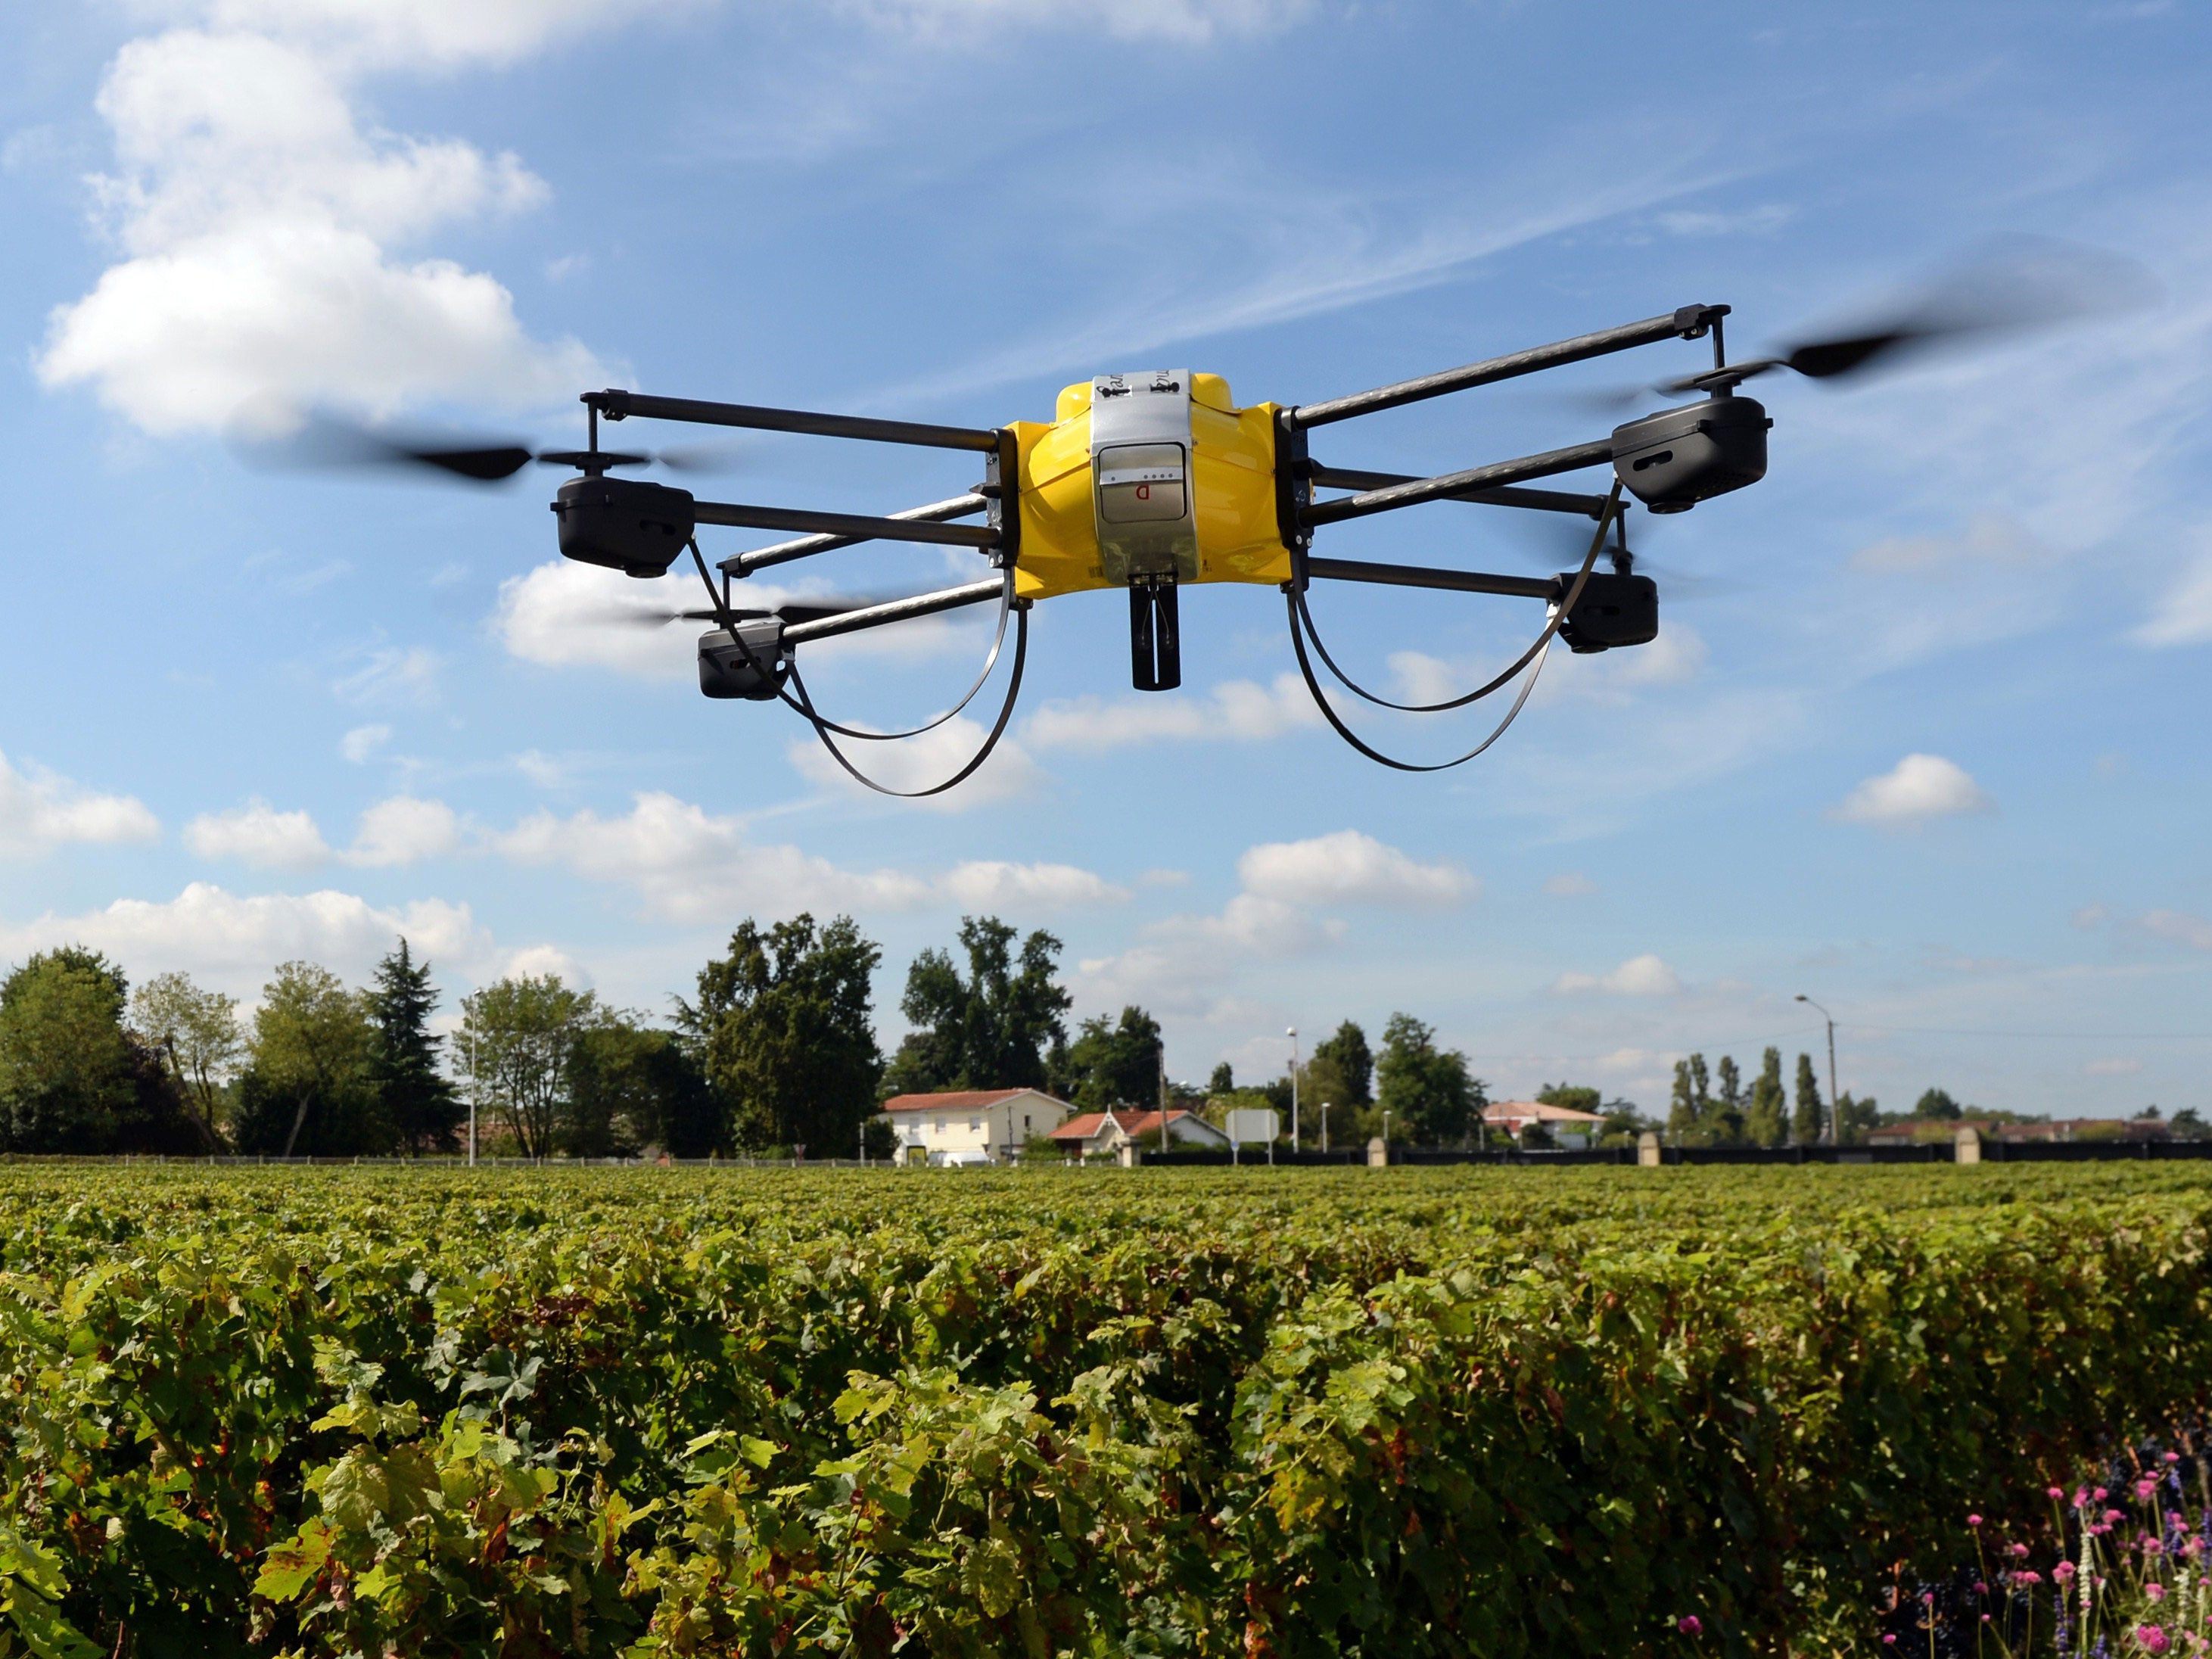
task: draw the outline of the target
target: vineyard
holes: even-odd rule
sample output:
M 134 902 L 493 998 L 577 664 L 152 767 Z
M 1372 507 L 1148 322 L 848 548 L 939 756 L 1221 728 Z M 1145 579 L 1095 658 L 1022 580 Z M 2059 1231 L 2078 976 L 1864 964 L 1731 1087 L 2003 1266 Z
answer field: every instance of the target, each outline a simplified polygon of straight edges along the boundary
M 1304 1171 L 985 1172 L 0 1169 L 1 1654 L 629 1655 L 1422 1656 L 1775 1652 L 1871 1643 L 1888 1597 L 1954 1569 L 1963 1516 L 2008 1524 L 2007 1493 L 2033 1494 L 2149 1434 L 2184 1450 L 2212 1368 L 2212 1171 L 2156 1164 L 2011 1168 Z

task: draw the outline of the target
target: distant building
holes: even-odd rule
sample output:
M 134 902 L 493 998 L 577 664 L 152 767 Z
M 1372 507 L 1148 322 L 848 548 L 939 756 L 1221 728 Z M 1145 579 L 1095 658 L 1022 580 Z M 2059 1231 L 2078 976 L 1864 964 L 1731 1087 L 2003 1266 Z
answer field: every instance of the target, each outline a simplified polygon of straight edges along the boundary
M 1067 1103 L 1035 1089 L 996 1090 L 909 1094 L 890 1097 L 882 1109 L 893 1125 L 902 1159 L 910 1159 L 918 1148 L 932 1166 L 1011 1162 L 1031 1137 L 1051 1132 L 1072 1110 Z
M 2172 1139 L 2171 1127 L 2161 1119 L 2080 1118 L 2036 1122 L 2018 1123 L 2003 1126 L 1997 1133 L 2002 1139 L 2018 1141 L 2069 1141 L 2090 1139 L 2165 1140 Z
M 1492 1103 L 1483 1109 L 1483 1121 L 1486 1128 L 1516 1142 L 1529 1124 L 1540 1124 L 1564 1146 L 1586 1146 L 1599 1132 L 1603 1121 L 1601 1115 L 1528 1100 Z
M 1051 1138 L 1072 1156 L 1115 1152 L 1124 1145 L 1160 1133 L 1164 1120 L 1158 1110 L 1141 1111 L 1126 1108 L 1074 1116 L 1051 1132 Z M 1164 1115 L 1168 1142 L 1224 1150 L 1230 1144 L 1225 1133 L 1188 1109 L 1173 1109 Z
M 1952 1142 L 1960 1129 L 1973 1128 L 1984 1139 L 1998 1139 L 2006 1129 L 1997 1118 L 1964 1116 L 1957 1119 L 1916 1119 L 1870 1129 L 1864 1137 L 1865 1145 L 1878 1146 Z

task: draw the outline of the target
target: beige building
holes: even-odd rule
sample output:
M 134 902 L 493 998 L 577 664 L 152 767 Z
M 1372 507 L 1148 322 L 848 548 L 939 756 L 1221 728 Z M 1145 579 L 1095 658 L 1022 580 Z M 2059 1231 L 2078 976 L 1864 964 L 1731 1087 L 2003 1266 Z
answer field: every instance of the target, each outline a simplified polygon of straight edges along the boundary
M 1071 1110 L 1066 1103 L 1033 1088 L 901 1095 L 889 1099 L 882 1109 L 895 1127 L 902 1161 L 924 1160 L 934 1166 L 1011 1162 L 1031 1137 L 1048 1135 Z
M 1071 1118 L 1052 1132 L 1052 1139 L 1073 1157 L 1117 1152 L 1121 1146 L 1160 1133 L 1164 1124 L 1169 1143 L 1225 1150 L 1229 1144 L 1227 1134 L 1188 1109 L 1175 1109 L 1164 1113 L 1126 1108 Z

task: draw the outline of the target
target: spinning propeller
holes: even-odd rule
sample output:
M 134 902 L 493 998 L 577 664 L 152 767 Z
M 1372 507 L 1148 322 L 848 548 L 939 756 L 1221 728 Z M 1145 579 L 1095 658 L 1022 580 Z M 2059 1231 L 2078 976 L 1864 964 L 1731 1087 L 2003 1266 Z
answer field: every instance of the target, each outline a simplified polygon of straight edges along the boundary
M 726 471 L 738 462 L 737 452 L 728 447 L 702 447 L 653 451 L 608 452 L 598 449 L 594 419 L 592 446 L 583 450 L 533 448 L 518 441 L 489 436 L 374 427 L 325 411 L 311 416 L 290 434 L 271 439 L 241 439 L 239 447 L 253 460 L 282 468 L 320 470 L 429 469 L 470 483 L 493 483 L 508 480 L 532 463 L 599 476 L 613 468 L 653 465 L 680 471 Z

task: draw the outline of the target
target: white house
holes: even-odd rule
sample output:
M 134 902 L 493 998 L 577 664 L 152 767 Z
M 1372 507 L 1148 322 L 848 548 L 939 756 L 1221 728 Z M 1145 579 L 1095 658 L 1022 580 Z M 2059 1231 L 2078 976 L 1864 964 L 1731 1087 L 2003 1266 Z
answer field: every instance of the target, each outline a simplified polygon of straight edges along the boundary
M 1066 1103 L 1034 1088 L 905 1094 L 890 1098 L 882 1109 L 895 1127 L 902 1160 L 909 1160 L 919 1148 L 931 1165 L 939 1166 L 1012 1161 L 1032 1136 L 1049 1133 L 1072 1109 Z

